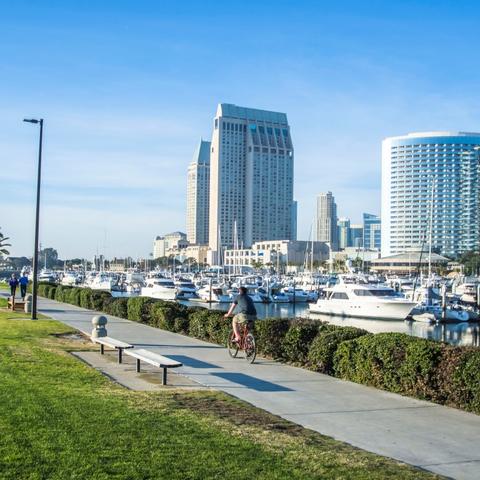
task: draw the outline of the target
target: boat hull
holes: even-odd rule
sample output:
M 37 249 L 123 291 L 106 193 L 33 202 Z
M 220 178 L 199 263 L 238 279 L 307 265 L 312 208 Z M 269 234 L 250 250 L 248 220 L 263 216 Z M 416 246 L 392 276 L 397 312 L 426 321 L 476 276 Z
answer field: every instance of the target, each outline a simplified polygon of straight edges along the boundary
M 399 302 L 377 303 L 373 302 L 369 304 L 351 301 L 347 302 L 331 300 L 319 300 L 317 303 L 309 305 L 310 312 L 331 315 L 347 317 L 355 317 L 371 319 L 390 320 L 403 320 L 408 316 L 415 305 L 413 302 Z

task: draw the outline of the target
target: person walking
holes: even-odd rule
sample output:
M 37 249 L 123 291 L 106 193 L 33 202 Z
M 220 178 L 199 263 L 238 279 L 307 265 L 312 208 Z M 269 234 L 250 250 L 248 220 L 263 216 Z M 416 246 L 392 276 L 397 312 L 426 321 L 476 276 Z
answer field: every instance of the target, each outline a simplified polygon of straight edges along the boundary
M 12 297 L 15 297 L 17 287 L 19 283 L 17 279 L 15 274 L 12 274 L 10 279 L 9 282 L 11 294 Z
M 27 288 L 29 281 L 27 275 L 24 273 L 23 273 L 18 281 L 19 285 L 20 283 L 21 294 L 22 300 L 24 300 L 26 295 L 27 289 Z

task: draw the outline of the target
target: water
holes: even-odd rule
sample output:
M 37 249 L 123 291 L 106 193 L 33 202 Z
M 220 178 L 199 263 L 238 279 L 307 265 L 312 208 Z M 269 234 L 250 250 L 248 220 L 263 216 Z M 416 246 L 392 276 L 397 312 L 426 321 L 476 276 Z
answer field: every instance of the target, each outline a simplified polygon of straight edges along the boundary
M 310 314 L 307 303 L 291 304 L 272 304 L 255 304 L 259 319 L 275 317 L 286 318 L 298 317 L 322 320 L 332 324 L 343 326 L 352 326 L 364 329 L 372 333 L 393 332 L 405 333 L 417 337 L 447 342 L 453 345 L 473 346 L 480 347 L 480 323 L 436 324 L 430 324 L 412 321 L 373 320 L 350 317 L 339 317 L 316 314 Z M 202 306 L 214 310 L 227 311 L 230 304 L 210 304 L 199 302 L 180 301 L 180 303 L 190 306 Z

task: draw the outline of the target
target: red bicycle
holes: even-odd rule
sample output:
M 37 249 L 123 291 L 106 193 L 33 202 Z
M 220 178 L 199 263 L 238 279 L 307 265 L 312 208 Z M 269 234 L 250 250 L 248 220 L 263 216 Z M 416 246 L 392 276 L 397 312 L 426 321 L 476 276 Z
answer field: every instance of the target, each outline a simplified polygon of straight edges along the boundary
M 235 339 L 235 334 L 233 328 L 228 338 L 227 346 L 228 348 L 229 354 L 232 358 L 236 358 L 238 354 L 239 350 L 243 350 L 245 354 L 245 358 L 249 363 L 253 363 L 256 357 L 256 347 L 255 340 L 254 336 L 252 332 L 253 323 L 247 322 L 246 324 L 240 325 L 240 333 L 241 337 L 238 343 Z

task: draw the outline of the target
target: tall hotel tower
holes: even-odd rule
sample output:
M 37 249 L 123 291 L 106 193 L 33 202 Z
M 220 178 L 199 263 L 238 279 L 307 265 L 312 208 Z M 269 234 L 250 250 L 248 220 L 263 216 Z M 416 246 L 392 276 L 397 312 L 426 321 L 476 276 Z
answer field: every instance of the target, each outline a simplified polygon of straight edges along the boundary
M 212 138 L 210 162 L 210 224 L 209 245 L 212 250 L 221 253 L 222 248 L 243 247 L 250 247 L 254 242 L 268 240 L 289 240 L 295 238 L 294 225 L 295 208 L 293 204 L 293 171 L 294 157 L 291 136 L 286 114 L 282 113 L 240 107 L 230 104 L 219 104 L 215 118 Z
M 210 171 L 210 152 L 211 142 L 200 140 L 192 161 L 188 168 L 187 193 L 187 240 L 193 244 L 208 244 L 209 228 L 209 193 Z
M 480 134 L 460 132 L 427 132 L 387 138 L 382 142 L 382 189 L 381 242 L 382 256 L 401 253 L 413 248 L 428 247 L 430 239 L 432 248 L 442 254 L 454 257 L 468 250 L 478 250 L 480 237 L 479 211 L 480 205 L 479 192 L 480 167 L 479 158 Z
M 316 240 L 329 243 L 332 250 L 337 252 L 338 248 L 337 211 L 337 207 L 333 196 L 331 192 L 317 194 L 317 217 Z

